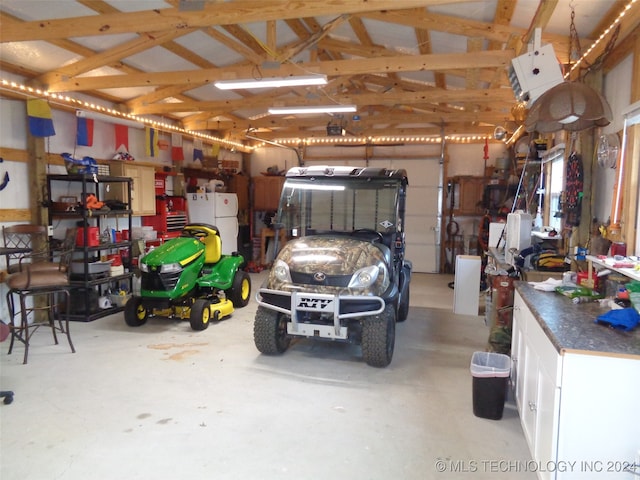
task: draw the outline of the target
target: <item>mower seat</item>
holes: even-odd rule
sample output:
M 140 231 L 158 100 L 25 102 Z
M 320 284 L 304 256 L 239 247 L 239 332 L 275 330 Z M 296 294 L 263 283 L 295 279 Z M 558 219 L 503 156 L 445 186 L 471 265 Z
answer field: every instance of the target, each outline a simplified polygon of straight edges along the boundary
M 222 244 L 221 237 L 217 234 L 209 234 L 202 240 L 205 245 L 205 263 L 208 264 L 216 263 L 220 260 L 222 253 Z

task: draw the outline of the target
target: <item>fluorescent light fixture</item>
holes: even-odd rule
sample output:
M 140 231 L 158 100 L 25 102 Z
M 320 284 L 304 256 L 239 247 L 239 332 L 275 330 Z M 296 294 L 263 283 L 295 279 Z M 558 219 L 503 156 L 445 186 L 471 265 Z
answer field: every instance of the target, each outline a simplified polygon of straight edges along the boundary
M 327 85 L 327 75 L 305 75 L 303 76 L 275 77 L 270 77 L 258 79 L 219 80 L 213 83 L 217 88 L 222 90 L 243 89 L 266 88 L 293 86 Z
M 295 107 L 297 106 L 285 107 L 270 107 L 268 110 L 270 114 L 303 114 L 308 113 L 312 114 L 319 113 L 350 113 L 358 111 L 355 105 L 346 105 L 334 104 L 336 105 L 314 106 L 303 106 Z

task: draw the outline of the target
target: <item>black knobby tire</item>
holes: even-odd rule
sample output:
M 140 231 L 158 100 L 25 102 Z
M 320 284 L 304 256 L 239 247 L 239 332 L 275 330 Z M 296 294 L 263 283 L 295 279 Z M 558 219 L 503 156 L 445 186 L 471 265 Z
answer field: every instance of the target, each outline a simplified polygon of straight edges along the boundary
M 193 330 L 200 331 L 205 330 L 209 325 L 211 318 L 210 302 L 205 299 L 197 299 L 192 306 L 190 312 L 190 316 L 189 318 L 191 327 Z
M 362 352 L 363 358 L 368 365 L 375 367 L 385 367 L 390 364 L 393 356 L 395 341 L 395 328 L 396 322 L 395 313 L 395 309 L 393 305 L 387 305 L 382 313 L 367 318 L 362 321 Z
M 261 353 L 271 355 L 280 354 L 287 350 L 291 340 L 287 333 L 287 318 L 284 314 L 259 306 L 257 309 L 254 322 L 254 342 L 257 348 Z
M 249 303 L 251 292 L 251 283 L 250 276 L 245 271 L 237 270 L 234 276 L 232 287 L 228 290 L 225 293 L 232 303 L 235 308 L 240 308 L 244 307 Z
M 147 320 L 148 316 L 148 312 L 146 308 L 142 305 L 142 298 L 138 296 L 134 296 L 129 299 L 125 305 L 124 314 L 125 321 L 128 326 L 133 327 L 139 327 L 145 324 Z

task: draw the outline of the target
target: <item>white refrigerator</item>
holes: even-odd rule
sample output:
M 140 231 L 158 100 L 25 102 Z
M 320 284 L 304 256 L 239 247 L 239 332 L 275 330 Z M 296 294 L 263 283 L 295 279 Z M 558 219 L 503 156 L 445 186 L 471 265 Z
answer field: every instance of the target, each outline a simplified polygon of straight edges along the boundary
M 236 193 L 223 193 L 212 192 L 208 193 L 187 193 L 188 213 L 189 223 L 204 223 L 212 225 L 218 228 L 222 243 L 222 254 L 229 254 L 238 251 L 237 241 L 238 235 L 238 201 Z

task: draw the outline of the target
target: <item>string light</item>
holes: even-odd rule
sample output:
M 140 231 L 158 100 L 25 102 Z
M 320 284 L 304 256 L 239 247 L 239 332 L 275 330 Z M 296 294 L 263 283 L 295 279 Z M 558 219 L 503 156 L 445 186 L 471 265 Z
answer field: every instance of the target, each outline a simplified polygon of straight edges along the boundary
M 30 95 L 42 97 L 51 100 L 52 102 L 74 108 L 80 108 L 101 113 L 125 120 L 137 122 L 162 131 L 179 133 L 206 141 L 210 143 L 220 144 L 231 149 L 236 149 L 248 153 L 252 151 L 253 147 L 234 141 L 198 132 L 185 129 L 169 123 L 149 119 L 125 113 L 120 112 L 114 109 L 95 104 L 87 101 L 79 100 L 69 96 L 45 91 L 4 79 L 0 79 L 0 88 L 17 92 L 23 95 Z
M 571 68 L 564 76 L 565 79 L 568 79 L 573 71 L 582 63 L 602 40 L 620 23 L 622 19 L 631 8 L 638 0 L 630 0 L 629 2 L 612 23 L 602 33 L 575 63 Z
M 278 138 L 273 140 L 283 145 L 297 146 L 302 145 L 308 146 L 341 145 L 384 146 L 390 144 L 415 144 L 440 145 L 442 141 L 442 136 L 391 136 L 369 137 L 365 138 L 361 137 L 348 137 L 329 136 L 325 137 L 289 138 Z M 458 135 L 448 136 L 443 137 L 447 143 L 480 143 L 486 140 L 494 140 L 492 136 L 474 135 Z M 256 148 L 266 147 L 266 143 L 259 143 Z
M 122 112 L 87 101 L 79 100 L 70 96 L 57 93 L 52 93 L 4 79 L 0 79 L 0 88 L 17 92 L 21 94 L 39 96 L 69 107 L 90 110 L 126 120 L 140 123 L 163 131 L 179 133 L 213 143 L 219 144 L 229 148 L 249 153 L 256 148 L 265 147 L 264 143 L 252 146 L 199 132 L 185 129 L 169 123 L 154 120 Z M 311 146 L 346 144 L 356 144 L 377 145 L 393 143 L 402 144 L 439 144 L 443 141 L 441 136 L 385 136 L 364 138 L 360 137 L 346 137 L 331 136 L 327 137 L 285 138 L 275 140 L 286 145 L 299 145 L 304 144 Z M 487 139 L 494 140 L 489 136 L 475 135 L 455 136 L 445 136 L 445 141 L 452 143 L 472 143 L 483 142 Z

